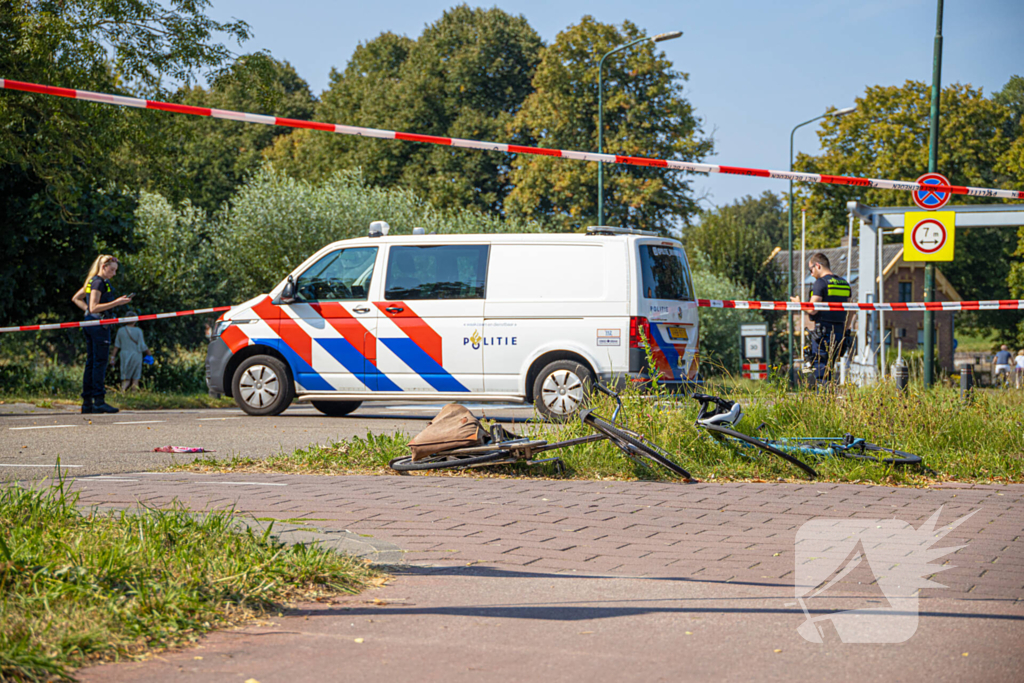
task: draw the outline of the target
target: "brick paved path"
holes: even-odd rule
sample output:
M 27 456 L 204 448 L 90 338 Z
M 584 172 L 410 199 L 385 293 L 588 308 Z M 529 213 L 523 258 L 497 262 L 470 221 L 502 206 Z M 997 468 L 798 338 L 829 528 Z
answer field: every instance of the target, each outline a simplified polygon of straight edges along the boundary
M 100 665 L 75 673 L 83 683 L 211 683 L 415 680 L 476 683 L 646 680 L 791 681 L 1020 681 L 1024 675 L 1024 486 L 919 490 L 832 484 L 679 484 L 379 476 L 334 477 L 174 473 L 78 479 L 74 484 L 84 504 L 107 507 L 166 506 L 177 500 L 195 510 L 234 507 L 255 518 L 276 518 L 283 537 L 326 542 L 385 562 L 406 561 L 389 587 L 323 604 L 301 605 L 262 624 L 210 634 L 194 648 L 161 653 L 147 662 Z M 810 600 L 809 614 L 794 602 L 794 555 L 798 527 L 812 518 L 896 518 L 918 527 L 942 505 L 941 526 L 978 511 L 936 545 L 965 547 L 944 559 L 956 567 L 934 577 L 950 587 L 922 589 L 912 637 L 898 644 L 845 644 L 830 617 L 836 610 L 886 608 L 886 599 L 864 562 L 824 596 Z M 798 630 L 808 617 L 822 627 L 822 643 L 807 642 Z
M 363 476 L 217 475 L 149 473 L 112 478 L 85 478 L 74 481 L 82 504 L 122 507 L 139 503 L 164 507 L 176 500 L 195 510 L 233 507 L 257 517 L 309 520 L 308 526 L 323 532 L 349 531 L 401 549 L 406 563 L 431 565 L 484 563 L 560 572 L 572 571 L 632 576 L 674 576 L 713 581 L 793 583 L 795 538 L 798 526 L 813 518 L 896 518 L 917 527 L 941 507 L 940 526 L 976 510 L 976 514 L 938 543 L 938 547 L 968 544 L 943 560 L 954 567 L 937 575 L 935 580 L 947 586 L 941 595 L 995 598 L 1021 607 L 1024 599 L 1024 486 L 915 489 L 829 484 L 667 484 L 644 482 L 591 482 L 424 476 Z M 867 566 L 845 577 L 847 586 L 865 586 L 873 581 Z M 923 596 L 941 589 L 924 589 Z

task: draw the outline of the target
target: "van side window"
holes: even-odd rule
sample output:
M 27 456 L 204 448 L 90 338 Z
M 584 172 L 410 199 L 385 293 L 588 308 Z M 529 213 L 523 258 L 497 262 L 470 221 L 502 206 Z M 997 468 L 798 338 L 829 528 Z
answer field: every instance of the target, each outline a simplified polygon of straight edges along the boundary
M 642 276 L 643 297 L 649 299 L 665 299 L 687 301 L 693 300 L 693 292 L 684 252 L 680 247 L 641 244 L 639 248 Z
M 295 301 L 299 302 L 322 301 L 358 301 L 367 299 L 377 253 L 377 247 L 362 247 L 335 251 L 324 256 L 300 275 L 297 281 Z
M 484 299 L 489 246 L 485 245 L 447 245 L 443 246 L 395 246 L 390 249 L 386 275 L 385 300 Z

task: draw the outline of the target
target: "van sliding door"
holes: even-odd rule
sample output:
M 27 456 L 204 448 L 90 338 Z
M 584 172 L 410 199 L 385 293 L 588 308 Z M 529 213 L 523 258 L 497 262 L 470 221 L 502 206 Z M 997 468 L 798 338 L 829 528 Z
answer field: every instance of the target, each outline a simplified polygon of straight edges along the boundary
M 460 393 L 483 391 L 483 351 L 477 340 L 482 325 L 489 246 L 481 244 L 450 244 L 446 245 L 392 245 L 388 251 L 383 301 L 374 302 L 380 313 L 377 337 L 377 367 L 400 391 L 420 393 Z

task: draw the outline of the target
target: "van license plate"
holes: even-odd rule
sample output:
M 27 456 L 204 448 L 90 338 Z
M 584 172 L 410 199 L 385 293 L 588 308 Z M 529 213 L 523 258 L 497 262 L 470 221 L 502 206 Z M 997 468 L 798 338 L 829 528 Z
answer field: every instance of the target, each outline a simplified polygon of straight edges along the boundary
M 668 327 L 669 335 L 670 339 L 688 340 L 688 336 L 686 328 L 682 327 Z

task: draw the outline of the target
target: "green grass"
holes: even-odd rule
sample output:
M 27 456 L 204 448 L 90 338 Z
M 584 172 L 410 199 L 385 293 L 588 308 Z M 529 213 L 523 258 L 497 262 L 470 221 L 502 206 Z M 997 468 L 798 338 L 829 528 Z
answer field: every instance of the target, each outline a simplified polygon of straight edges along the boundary
M 839 436 L 850 433 L 874 443 L 922 455 L 928 468 L 902 468 L 831 458 L 809 461 L 825 482 L 870 482 L 889 485 L 925 486 L 942 481 L 1024 483 L 1024 392 L 978 390 L 971 405 L 963 405 L 956 390 L 940 386 L 927 391 L 912 386 L 907 396 L 899 397 L 891 383 L 860 389 L 851 387 L 830 391 L 787 392 L 776 383 L 742 384 L 742 390 L 710 385 L 706 392 L 737 398 L 744 406 L 746 416 L 738 428 L 751 434 L 764 422 L 765 428 L 755 433 L 768 437 Z M 777 457 L 718 443 L 693 425 L 698 408 L 695 401 L 629 391 L 622 395 L 630 427 L 677 456 L 676 460 L 701 481 L 802 481 L 803 474 Z M 395 474 L 386 465 L 390 459 L 408 454 L 408 434 L 392 433 L 319 445 L 262 460 L 201 458 L 176 469 L 321 474 Z M 610 442 L 597 442 L 553 452 L 564 460 L 568 472 L 559 476 L 551 466 L 533 467 L 522 465 L 481 468 L 460 472 L 432 471 L 429 476 L 506 476 L 628 480 L 673 478 L 668 472 L 647 470 L 625 459 Z M 515 426 L 519 433 L 554 442 L 588 434 L 587 428 L 575 420 L 562 425 L 529 424 Z M 611 416 L 612 400 L 598 395 L 593 406 L 600 415 Z
M 75 507 L 77 496 L 67 493 L 62 480 L 55 485 L 31 490 L 9 485 L 0 491 L 0 680 L 35 681 L 70 678 L 73 669 L 94 661 L 136 657 L 153 650 L 186 644 L 212 628 L 241 622 L 283 609 L 283 603 L 345 592 L 352 593 L 383 580 L 364 561 L 306 545 L 284 546 L 266 534 L 238 529 L 230 511 L 196 515 L 180 507 L 136 513 L 84 513 Z

